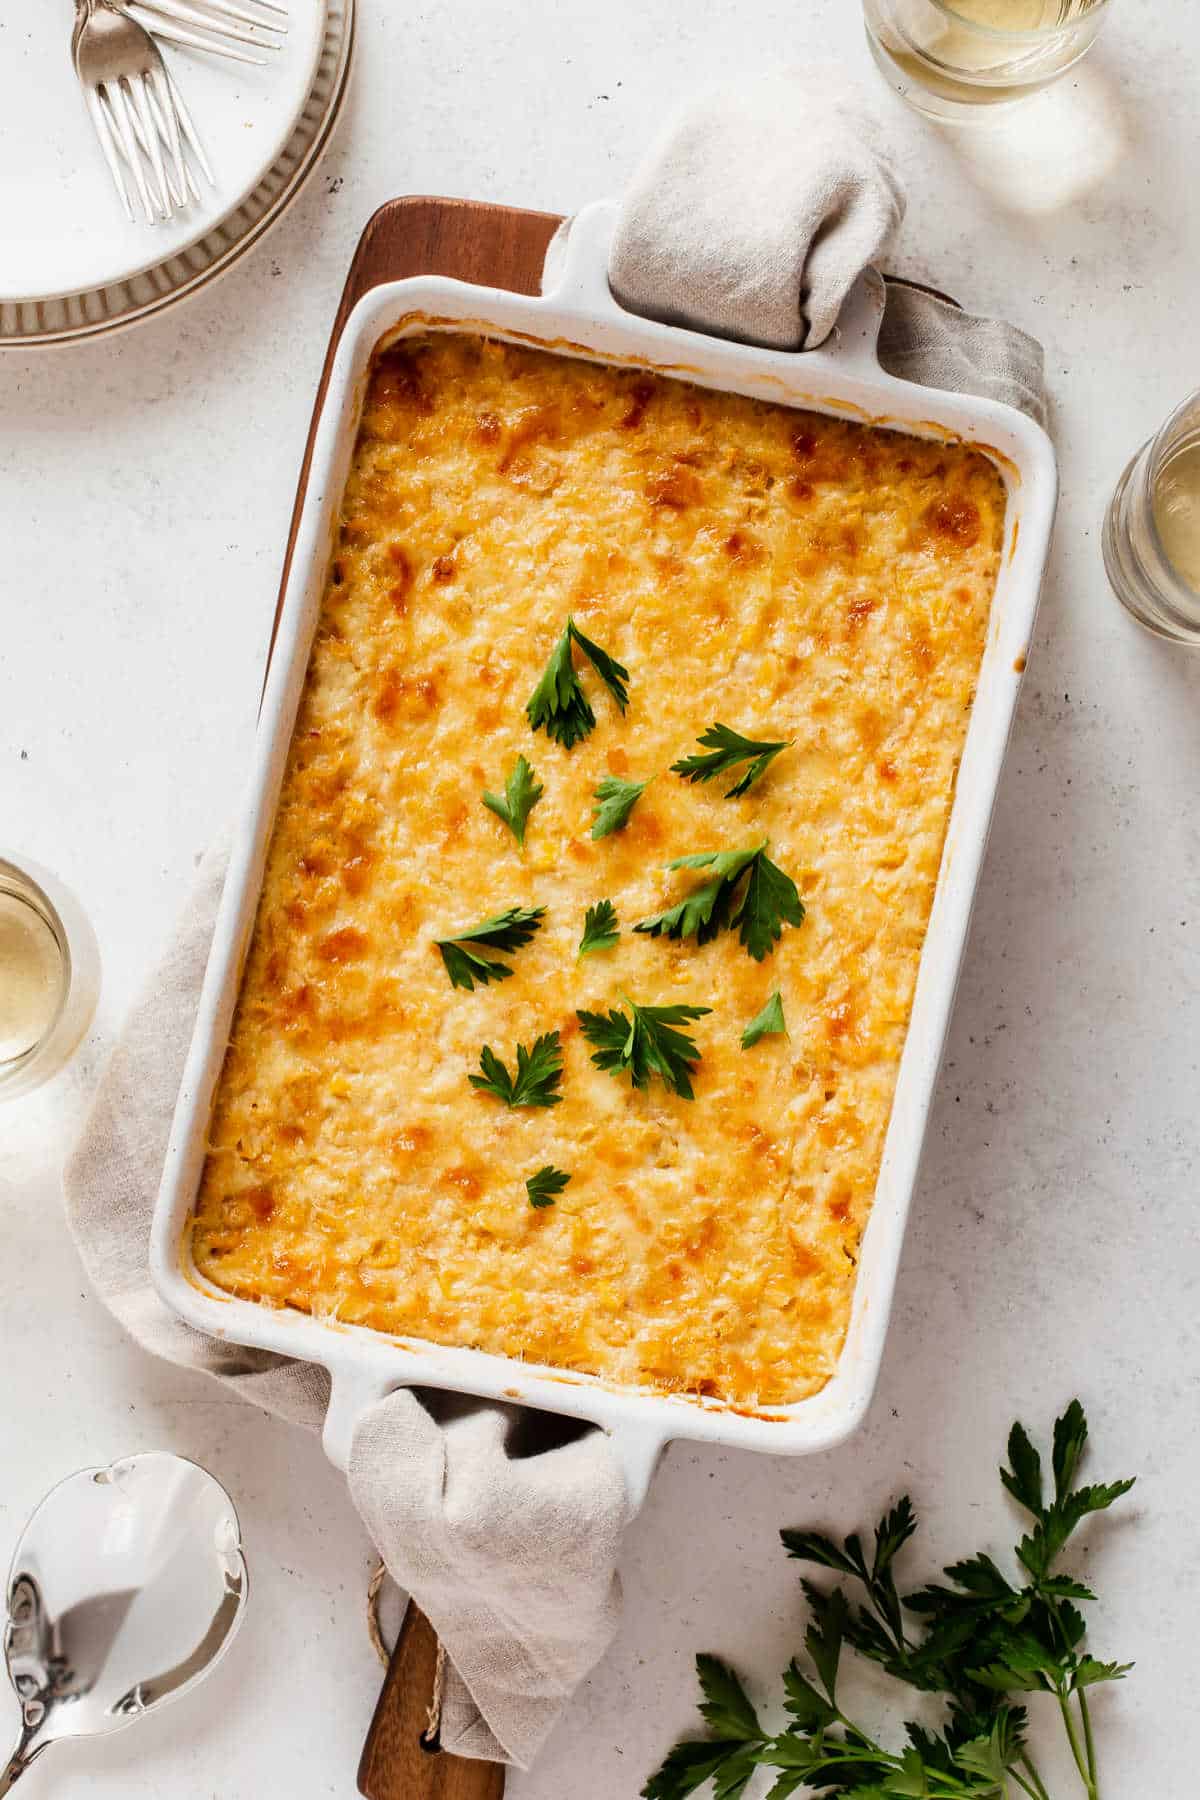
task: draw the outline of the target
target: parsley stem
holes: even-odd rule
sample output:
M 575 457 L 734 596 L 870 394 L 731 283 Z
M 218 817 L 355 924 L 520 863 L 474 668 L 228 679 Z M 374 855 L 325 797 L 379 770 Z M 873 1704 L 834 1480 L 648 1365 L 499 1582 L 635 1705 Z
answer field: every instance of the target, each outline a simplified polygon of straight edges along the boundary
M 1032 1800 L 1043 1800 L 1043 1795 L 1039 1794 L 1038 1790 L 1020 1774 L 1016 1768 L 1010 1768 L 1008 1772 L 1024 1793 L 1028 1794 Z
M 1096 1754 L 1090 1711 L 1085 1689 L 1080 1687 L 1077 1694 L 1081 1718 L 1083 1725 L 1088 1768 L 1093 1794 L 1098 1795 L 1098 1778 Z
M 1050 1800 L 1049 1793 L 1028 1751 L 1023 1751 L 1019 1758 L 1020 1763 L 1025 1769 L 1034 1785 L 1026 1790 L 1034 1795 L 1036 1800 Z M 1018 1780 L 1023 1779 L 1017 1775 Z
M 1085 1760 L 1071 1714 L 1068 1694 L 1059 1690 L 1058 1697 L 1060 1709 L 1072 1754 L 1089 1800 L 1098 1800 L 1097 1790 L 1091 1773 Z

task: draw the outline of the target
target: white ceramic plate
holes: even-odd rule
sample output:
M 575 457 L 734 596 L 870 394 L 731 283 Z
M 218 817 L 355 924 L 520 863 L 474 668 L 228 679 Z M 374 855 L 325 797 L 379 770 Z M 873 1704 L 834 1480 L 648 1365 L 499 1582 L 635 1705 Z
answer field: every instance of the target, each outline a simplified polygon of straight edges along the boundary
M 266 234 L 300 193 L 320 161 L 341 114 L 348 89 L 355 38 L 354 0 L 326 0 L 324 35 L 312 86 L 289 139 L 251 194 L 185 250 L 166 257 L 125 280 L 59 297 L 11 301 L 0 296 L 0 351 L 52 348 L 114 333 L 179 304 L 236 263 Z M 3 17 L 0 13 L 0 58 L 3 54 Z
M 326 0 L 289 0 L 289 30 L 281 51 L 265 53 L 264 66 L 250 66 L 162 42 L 163 53 L 191 113 L 217 179 L 215 191 L 201 183 L 201 199 L 173 221 L 152 226 L 127 222 L 88 119 L 70 59 L 71 9 L 66 0 L 5 0 L 0 30 L 0 303 L 43 300 L 111 286 L 175 256 L 203 237 L 253 193 L 290 139 L 312 89 L 325 33 Z

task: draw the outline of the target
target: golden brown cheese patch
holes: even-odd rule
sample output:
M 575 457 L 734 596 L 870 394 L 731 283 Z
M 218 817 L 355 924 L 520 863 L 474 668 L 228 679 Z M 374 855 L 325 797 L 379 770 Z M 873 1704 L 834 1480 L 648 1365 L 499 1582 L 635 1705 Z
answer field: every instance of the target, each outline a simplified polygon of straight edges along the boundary
M 193 1228 L 196 1265 L 225 1290 L 379 1329 L 745 1405 L 794 1402 L 832 1374 L 847 1326 L 860 1238 L 869 1214 L 999 561 L 1006 494 L 982 455 L 666 380 L 456 334 L 407 341 L 377 358 L 288 766 Z M 632 935 L 631 925 L 682 896 L 688 878 L 663 872 L 670 858 L 764 838 L 803 894 L 809 915 L 758 965 L 728 932 L 703 948 Z M 705 1004 L 694 1103 L 594 1069 L 574 1013 L 614 1005 L 623 990 L 643 1002 Z M 598 727 L 570 752 L 529 729 L 523 708 L 569 615 L 632 671 L 626 718 L 583 665 Z M 451 988 L 433 942 L 514 904 L 547 908 L 544 929 L 512 959 L 513 979 L 468 993 Z M 558 1028 L 566 1054 L 561 1106 L 511 1112 L 468 1084 L 485 1042 L 512 1064 L 517 1043 Z M 668 773 L 712 721 L 795 744 L 742 799 Z M 482 801 L 524 752 L 545 786 L 522 850 Z M 652 781 L 623 833 L 592 842 L 592 790 L 608 773 Z M 615 951 L 577 959 L 585 907 L 610 897 L 624 929 Z M 779 986 L 790 1033 L 742 1051 L 739 1033 Z M 574 1176 L 554 1207 L 531 1209 L 524 1179 L 549 1162 Z

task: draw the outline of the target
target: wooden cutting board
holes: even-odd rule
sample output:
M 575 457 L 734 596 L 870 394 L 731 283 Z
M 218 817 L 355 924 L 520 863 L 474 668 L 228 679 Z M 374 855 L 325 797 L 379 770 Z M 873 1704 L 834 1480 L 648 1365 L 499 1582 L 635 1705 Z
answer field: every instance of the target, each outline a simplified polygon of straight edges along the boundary
M 310 470 L 316 429 L 342 330 L 356 303 L 375 286 L 408 277 L 431 273 L 530 295 L 539 293 L 545 250 L 561 219 L 556 215 L 456 199 L 419 196 L 396 199 L 383 205 L 369 221 L 358 244 L 334 320 L 302 460 L 268 653 L 273 651 Z M 358 1788 L 368 1800 L 501 1800 L 506 1777 L 503 1766 L 454 1757 L 423 1744 L 437 1658 L 437 1637 L 422 1613 L 410 1603 L 385 1679 L 358 1768 Z
M 426 1745 L 428 1707 L 434 1684 L 438 1645 L 434 1630 L 415 1604 L 410 1602 L 379 1698 L 358 1768 L 358 1788 L 368 1800 L 502 1800 L 506 1774 L 503 1766 L 453 1756 Z
M 274 645 L 310 470 L 315 434 L 341 332 L 355 304 L 375 286 L 407 277 L 431 273 L 529 295 L 539 293 L 545 251 L 562 218 L 557 215 L 458 199 L 416 196 L 388 201 L 370 218 L 357 247 L 334 321 L 302 461 L 268 653 Z M 388 1670 L 360 1762 L 357 1785 L 367 1800 L 502 1800 L 505 1777 L 504 1767 L 454 1757 L 422 1746 L 436 1663 L 437 1641 L 431 1626 L 415 1606 L 410 1605 Z

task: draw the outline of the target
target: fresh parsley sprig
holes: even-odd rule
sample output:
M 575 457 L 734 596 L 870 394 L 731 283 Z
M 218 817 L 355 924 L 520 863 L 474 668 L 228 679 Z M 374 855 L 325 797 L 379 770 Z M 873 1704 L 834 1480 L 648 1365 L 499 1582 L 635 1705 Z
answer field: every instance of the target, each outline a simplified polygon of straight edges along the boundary
M 671 765 L 672 771 L 692 783 L 709 781 L 749 762 L 750 766 L 724 796 L 728 798 L 739 797 L 753 785 L 782 751 L 790 747 L 794 740 L 768 741 L 748 738 L 718 721 L 707 728 L 696 741 L 710 750 L 708 755 L 692 754 Z
M 480 1056 L 480 1074 L 471 1074 L 469 1080 L 475 1089 L 493 1094 L 510 1108 L 554 1106 L 561 1103 L 562 1095 L 557 1092 L 563 1073 L 563 1058 L 559 1034 L 556 1030 L 538 1037 L 530 1049 L 520 1043 L 517 1047 L 517 1069 L 514 1077 L 491 1048 L 485 1044 Z
M 957 1761 L 945 1767 L 925 1758 L 915 1742 L 896 1754 L 886 1750 L 843 1713 L 835 1697 L 842 1647 L 837 1608 L 832 1606 L 809 1628 L 805 1641 L 818 1673 L 819 1687 L 794 1662 L 784 1676 L 785 1706 L 795 1723 L 774 1738 L 768 1736 L 735 1674 L 713 1657 L 696 1658 L 703 1699 L 699 1709 L 718 1737 L 679 1743 L 641 1792 L 645 1800 L 683 1800 L 711 1779 L 715 1800 L 739 1800 L 760 1766 L 779 1771 L 767 1800 L 784 1800 L 801 1790 L 857 1800 L 1009 1800 L 1003 1777 L 1014 1749 L 1021 1743 L 1019 1708 L 986 1739 L 964 1746 Z
M 626 781 L 618 777 L 607 777 L 599 783 L 594 791 L 594 821 L 591 832 L 592 840 L 598 840 L 623 829 L 627 823 L 634 807 L 648 784 Z
M 571 1181 L 573 1175 L 556 1169 L 553 1165 L 545 1165 L 525 1181 L 529 1203 L 534 1209 L 542 1209 L 555 1205 L 557 1197 Z
M 741 1035 L 741 1045 L 744 1050 L 751 1048 L 767 1035 L 788 1034 L 780 991 L 776 989 L 761 1010 L 748 1024 Z
M 527 823 L 531 812 L 544 793 L 544 789 L 524 755 L 520 755 L 507 778 L 503 797 L 485 790 L 481 802 L 507 825 L 520 846 L 524 846 Z
M 583 935 L 579 947 L 579 955 L 583 956 L 614 947 L 619 940 L 620 933 L 616 910 L 611 900 L 605 899 L 586 909 Z
M 701 1654 L 695 1660 L 702 1696 L 699 1709 L 714 1736 L 705 1740 L 683 1740 L 672 1749 L 662 1766 L 641 1791 L 644 1800 L 681 1800 L 712 1778 L 718 1800 L 737 1800 L 760 1765 L 760 1753 L 768 1741 L 753 1707 L 735 1673 L 715 1657 Z
M 567 624 L 526 707 L 526 713 L 532 730 L 544 729 L 550 737 L 568 749 L 595 729 L 595 714 L 580 683 L 571 653 L 576 645 L 589 661 L 608 689 L 621 712 L 627 709 L 629 671 L 578 629 L 571 617 Z
M 528 943 L 540 927 L 546 908 L 510 907 L 504 912 L 486 920 L 478 925 L 435 941 L 453 986 L 472 992 L 476 984 L 485 985 L 492 981 L 506 979 L 512 975 L 512 968 L 497 956 L 488 957 L 483 954 L 483 949 L 510 954 Z
M 695 937 L 698 944 L 705 944 L 725 929 L 737 926 L 741 943 L 755 961 L 762 961 L 780 938 L 784 922 L 797 926 L 804 920 L 805 909 L 794 882 L 767 857 L 768 839 L 756 845 L 736 851 L 708 852 L 681 858 L 666 865 L 670 869 L 712 869 L 711 879 L 694 889 L 681 903 L 634 925 L 635 932 L 675 939 Z
M 635 1088 L 647 1088 L 656 1074 L 670 1091 L 688 1100 L 695 1097 L 690 1077 L 701 1058 L 693 1039 L 678 1027 L 708 1015 L 712 1009 L 685 1005 L 641 1006 L 622 995 L 628 1013 L 613 1008 L 605 1015 L 582 1010 L 576 1013 L 586 1040 L 594 1046 L 591 1059 L 596 1067 L 618 1074 L 628 1073 Z
M 808 1580 L 802 1585 L 813 1616 L 805 1640 L 812 1674 L 795 1660 L 783 1677 L 789 1726 L 769 1737 L 733 1672 L 709 1656 L 696 1659 L 703 1697 L 701 1711 L 715 1737 L 677 1745 L 642 1791 L 647 1800 L 683 1800 L 711 1779 L 716 1800 L 737 1800 L 760 1765 L 778 1772 L 768 1800 L 818 1788 L 826 1800 L 1016 1800 L 1051 1800 L 1029 1743 L 1027 1711 L 1011 1697 L 1043 1691 L 1054 1695 L 1086 1800 L 1098 1800 L 1097 1752 L 1087 1695 L 1092 1686 L 1121 1679 L 1132 1665 L 1100 1662 L 1081 1649 L 1086 1627 L 1077 1605 L 1094 1597 L 1086 1586 L 1056 1569 L 1057 1559 L 1084 1518 L 1110 1507 L 1133 1483 L 1075 1487 L 1075 1476 L 1088 1434 L 1083 1409 L 1074 1400 L 1053 1428 L 1053 1498 L 1047 1498 L 1039 1455 L 1021 1424 L 1013 1426 L 1003 1484 L 1035 1522 L 1014 1553 L 1028 1580 L 1016 1586 L 985 1552 L 946 1568 L 946 1582 L 902 1595 L 896 1582 L 896 1561 L 917 1527 L 910 1500 L 903 1498 L 884 1516 L 869 1551 L 858 1533 L 839 1543 L 818 1532 L 785 1530 L 781 1537 L 791 1556 L 845 1576 L 857 1592 L 856 1604 L 841 1587 L 827 1593 Z M 841 1654 L 847 1644 L 914 1689 L 943 1699 L 944 1715 L 939 1731 L 909 1722 L 905 1747 L 888 1750 L 843 1711 L 837 1689 Z

